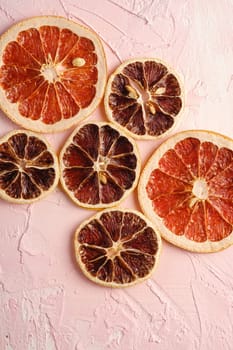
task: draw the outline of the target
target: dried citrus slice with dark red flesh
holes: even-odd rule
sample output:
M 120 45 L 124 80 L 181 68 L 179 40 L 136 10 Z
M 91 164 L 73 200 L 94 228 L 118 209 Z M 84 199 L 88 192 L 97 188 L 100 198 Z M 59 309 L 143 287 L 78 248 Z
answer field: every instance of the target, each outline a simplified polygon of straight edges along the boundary
M 99 103 L 103 95 L 106 79 L 106 70 L 105 55 L 100 41 L 94 32 L 62 17 L 44 16 L 28 19 L 13 26 L 0 37 L 0 105 L 3 111 L 15 122 L 31 130 L 43 132 L 57 132 L 68 128 L 90 115 Z
M 110 287 L 126 287 L 142 281 L 148 278 L 153 272 L 158 263 L 161 247 L 161 239 L 154 229 L 152 224 L 138 211 L 115 208 L 105 210 L 86 221 L 76 230 L 74 241 L 76 259 L 83 273 L 90 279 L 98 284 Z
M 185 249 L 198 252 L 214 252 L 225 248 L 233 243 L 233 140 L 219 134 L 208 131 L 187 131 L 175 135 L 162 144 L 156 151 L 143 170 L 139 185 L 139 200 L 143 210 L 158 228 L 165 239 L 178 246 Z
M 0 197 L 8 201 L 16 203 L 31 203 L 44 197 L 53 191 L 57 184 L 59 179 L 59 171 L 57 157 L 47 142 L 40 136 L 31 132 L 22 130 L 18 130 L 10 133 L 3 137 L 0 141 Z
M 126 61 L 117 68 L 115 72 L 111 75 L 106 87 L 105 100 L 105 108 L 108 119 L 117 124 L 135 138 L 140 139 L 154 139 L 171 131 L 179 119 L 183 105 L 183 95 L 180 83 L 176 73 L 164 63 L 157 59 L 151 58 L 147 58 L 143 59 L 139 58 Z
M 135 141 L 130 138 L 123 133 L 116 130 L 114 126 L 110 123 L 100 123 L 87 123 L 77 128 L 69 138 L 61 151 L 60 158 L 61 182 L 65 190 L 74 202 L 81 206 L 95 209 L 104 208 L 117 205 L 121 201 L 134 189 L 137 184 L 140 168 L 140 159 Z

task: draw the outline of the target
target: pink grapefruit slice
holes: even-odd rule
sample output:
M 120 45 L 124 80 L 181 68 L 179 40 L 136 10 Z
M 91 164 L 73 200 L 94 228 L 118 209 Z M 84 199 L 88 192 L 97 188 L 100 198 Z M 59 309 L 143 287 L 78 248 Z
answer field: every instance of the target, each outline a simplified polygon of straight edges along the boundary
M 55 188 L 59 180 L 59 170 L 57 157 L 46 140 L 37 134 L 24 130 L 14 130 L 3 137 L 0 141 L 0 197 L 5 200 L 15 203 L 24 204 L 31 203 L 43 198 L 51 193 Z
M 199 252 L 214 252 L 225 248 L 233 243 L 233 140 L 225 136 L 209 131 L 194 130 L 178 133 L 167 140 L 157 149 L 143 170 L 138 187 L 139 200 L 143 211 L 158 228 L 163 238 L 180 247 L 189 250 Z
M 16 123 L 28 129 L 40 132 L 57 132 L 68 128 L 76 124 L 91 114 L 95 109 L 103 96 L 106 79 L 106 68 L 105 55 L 99 38 L 94 32 L 74 22 L 61 17 L 49 16 L 31 18 L 16 24 L 1 36 L 0 41 L 0 105 L 2 110 Z

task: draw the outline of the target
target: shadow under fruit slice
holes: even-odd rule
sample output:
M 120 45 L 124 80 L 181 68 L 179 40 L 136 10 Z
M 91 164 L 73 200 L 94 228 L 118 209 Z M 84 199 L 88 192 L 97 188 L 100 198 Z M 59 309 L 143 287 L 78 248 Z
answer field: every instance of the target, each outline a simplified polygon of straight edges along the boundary
M 99 103 L 103 95 L 106 81 L 106 70 L 105 55 L 99 38 L 94 32 L 76 23 L 61 17 L 49 16 L 42 16 L 28 19 L 12 26 L 0 39 L 0 105 L 2 109 L 12 120 L 28 129 L 43 132 L 57 132 L 68 128 L 90 115 Z
M 4 136 L 0 141 L 0 197 L 11 202 L 18 203 L 30 203 L 40 199 L 52 192 L 58 183 L 59 177 L 59 173 L 57 157 L 45 139 L 38 135 L 28 131 L 22 130 L 16 130 Z
M 198 252 L 214 252 L 225 248 L 233 243 L 233 140 L 219 134 L 209 131 L 192 130 L 179 133 L 165 141 L 154 153 L 142 172 L 138 188 L 139 201 L 144 212 L 158 228 L 165 239 L 178 246 L 185 249 Z
M 154 229 L 152 225 L 139 211 L 115 208 L 113 209 L 107 209 L 99 213 L 83 223 L 78 228 L 75 233 L 74 244 L 76 259 L 82 271 L 89 279 L 98 284 L 110 287 L 124 287 L 132 285 L 142 281 L 150 277 L 158 263 L 161 247 L 161 241 L 160 237 Z
M 74 202 L 81 206 L 95 209 L 108 207 L 116 205 L 122 200 L 134 189 L 137 184 L 140 168 L 140 161 L 137 147 L 134 141 L 126 136 L 123 132 L 119 131 L 110 123 L 105 123 L 87 123 L 75 129 L 73 133 L 66 142 L 61 152 L 60 157 L 61 183 L 65 190 Z
M 120 65 L 110 77 L 106 87 L 105 100 L 105 108 L 108 119 L 121 127 L 133 137 L 139 139 L 154 139 L 169 132 L 175 125 L 179 119 L 183 105 L 183 92 L 177 74 L 165 63 L 157 59 L 151 58 L 140 58 L 129 60 Z

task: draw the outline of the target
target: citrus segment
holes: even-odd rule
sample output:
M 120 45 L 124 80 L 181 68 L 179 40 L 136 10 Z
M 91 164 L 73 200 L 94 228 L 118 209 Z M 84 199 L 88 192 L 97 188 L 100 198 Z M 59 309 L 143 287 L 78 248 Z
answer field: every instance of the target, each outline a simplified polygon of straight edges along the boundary
M 17 203 L 30 203 L 43 197 L 48 194 L 54 189 L 58 182 L 59 177 L 57 160 L 55 155 L 46 141 L 40 138 L 39 136 L 27 131 L 14 131 L 0 139 L 0 194 L 1 198 Z
M 185 229 L 185 236 L 190 240 L 197 242 L 203 242 L 207 240 L 206 226 L 205 219 L 205 215 L 204 204 L 200 201 L 196 203 L 192 209 L 192 213 L 191 214 L 190 219 Z
M 67 151 L 63 158 L 64 164 L 69 167 L 75 166 L 84 167 L 88 167 L 93 166 L 93 162 L 90 158 L 86 153 L 86 152 L 79 147 L 73 144 L 71 144 L 71 145 L 67 147 Z
M 84 180 L 90 176 L 93 172 L 92 168 L 68 168 L 64 170 L 64 176 L 69 180 L 67 183 L 68 189 L 71 190 L 76 191 Z
M 28 80 L 30 81 L 32 79 L 39 76 L 39 71 L 34 69 L 19 67 L 4 65 L 1 68 L 0 82 L 2 87 L 6 90 L 18 84 L 20 84 Z
M 82 206 L 92 208 L 102 208 L 115 205 L 126 197 L 136 186 L 139 174 L 140 162 L 137 147 L 134 141 L 126 137 L 123 133 L 118 131 L 109 123 L 87 123 L 77 128 L 67 141 L 62 150 L 60 157 L 61 179 L 62 184 L 65 190 L 75 203 Z
M 58 100 L 58 101 L 62 115 L 62 118 L 67 119 L 69 119 L 73 115 L 79 112 L 80 108 L 73 98 L 67 91 L 64 87 L 60 82 L 56 82 L 55 85 L 56 92 Z
M 221 147 L 218 151 L 214 160 L 211 166 L 206 174 L 206 177 L 208 180 L 214 177 L 215 176 L 224 169 L 228 167 L 233 161 L 233 151 L 225 147 Z
M 141 62 L 134 62 L 129 64 L 123 68 L 123 74 L 124 74 L 129 78 L 136 82 L 143 88 L 147 87 L 146 86 L 146 83 L 144 74 L 144 70 L 143 63 Z
M 153 204 L 154 210 L 160 217 L 165 217 L 172 211 L 181 206 L 182 206 L 183 203 L 187 201 L 187 200 L 190 196 L 191 195 L 187 192 L 188 193 L 172 193 L 164 195 L 161 195 L 157 197 L 153 200 Z
M 140 58 L 130 60 L 125 62 L 117 68 L 110 78 L 107 85 L 105 97 L 105 108 L 108 118 L 115 123 L 123 128 L 133 136 L 140 139 L 148 139 L 155 138 L 170 131 L 172 127 L 176 124 L 183 106 L 183 96 L 179 81 L 172 69 L 163 64 L 158 59 L 144 59 Z
M 33 28 L 19 32 L 18 36 L 17 37 L 17 41 L 20 45 L 22 47 L 36 60 L 41 64 L 45 63 L 45 51 L 43 47 L 42 48 L 41 36 L 39 32 L 39 31 L 34 28 Z
M 190 138 L 184 140 L 177 143 L 174 148 L 177 154 L 192 174 L 194 176 L 198 176 L 199 171 L 199 167 L 201 167 L 199 164 L 199 156 L 200 142 L 198 139 L 194 138 Z
M 29 81 L 25 81 L 11 87 L 6 90 L 6 96 L 9 101 L 13 103 L 23 101 L 33 94 L 42 84 L 45 80 L 41 77 L 38 77 L 34 78 Z
M 148 89 L 150 89 L 151 90 L 155 85 L 158 82 L 168 73 L 168 69 L 162 64 L 155 61 L 146 61 L 144 64 L 144 68 L 145 78 L 147 83 Z
M 100 201 L 100 194 L 98 176 L 97 172 L 92 172 L 89 176 L 82 181 L 78 187 L 76 186 L 73 188 L 71 188 L 71 184 L 68 177 L 67 179 L 66 177 L 66 184 L 68 184 L 70 189 L 70 192 L 73 193 L 75 198 L 77 202 L 83 203 L 84 206 L 93 205 L 97 205 Z
M 125 287 L 142 281 L 149 277 L 153 273 L 158 261 L 161 248 L 161 240 L 151 224 L 141 213 L 131 210 L 125 210 L 118 208 L 105 210 L 99 213 L 85 222 L 75 231 L 74 244 L 76 259 L 83 273 L 91 280 L 101 285 L 112 287 Z M 129 232 L 127 233 L 126 225 L 129 224 Z M 124 234 L 121 233 L 124 229 Z
M 170 116 L 165 114 L 161 111 L 157 111 L 156 114 L 156 119 L 153 112 L 151 114 L 151 108 L 150 108 L 148 113 L 148 117 L 146 123 L 147 128 L 149 129 L 148 131 L 148 135 L 151 136 L 159 136 L 163 134 L 172 127 L 174 123 L 174 119 Z M 146 128 L 141 128 L 141 131 L 142 129 L 144 134 L 146 132 Z
M 122 212 L 120 211 L 115 211 L 114 213 L 112 212 L 104 212 L 101 216 L 101 222 L 109 234 L 113 242 L 114 241 L 115 242 L 122 238 L 121 233 L 121 232 L 118 227 L 122 227 L 123 217 L 124 217 Z
M 193 178 L 189 170 L 185 165 L 177 154 L 175 150 L 171 149 L 169 149 L 159 161 L 159 169 L 166 174 L 176 178 L 182 181 L 189 183 Z
M 102 203 L 102 207 L 106 207 L 108 203 L 111 206 L 113 206 L 112 202 L 113 203 L 120 201 L 124 194 L 124 192 L 123 188 L 116 183 L 108 174 L 109 173 L 105 173 L 101 174 L 100 172 L 99 181 L 100 182 L 99 189 L 100 200 Z M 132 185 L 133 181 L 131 184 Z
M 142 230 L 146 225 L 145 221 L 139 216 L 130 214 L 132 213 L 130 213 L 125 212 L 122 221 L 122 225 L 120 233 L 120 237 L 122 241 L 122 242 L 126 241 L 130 239 L 136 234 Z
M 52 124 L 57 122 L 62 119 L 62 115 L 61 110 L 59 105 L 57 96 L 56 91 L 53 85 L 53 84 L 50 83 L 47 90 L 43 103 L 43 107 L 41 113 L 41 118 L 45 124 Z
M 16 41 L 11 41 L 6 47 L 2 55 L 2 59 L 3 63 L 4 64 L 8 66 L 12 66 L 11 65 L 25 68 L 40 69 L 40 64 Z
M 79 39 L 78 35 L 77 35 L 70 30 L 65 28 L 62 28 L 60 31 L 60 35 L 57 49 L 56 53 L 56 57 L 55 62 L 57 63 L 62 61 L 72 49 Z
M 74 135 L 73 140 L 74 144 L 78 146 L 87 153 L 87 157 L 88 155 L 93 161 L 97 160 L 98 155 L 99 139 L 99 129 L 98 125 L 92 124 L 85 124 L 80 130 L 79 128 L 79 132 Z
M 212 195 L 209 199 L 210 204 L 216 209 L 224 220 L 230 224 L 233 225 L 233 204 L 232 199 L 230 200 L 217 197 L 212 197 Z
M 41 26 L 39 29 L 39 34 L 41 41 L 46 60 L 47 62 L 52 61 L 54 61 L 56 54 L 58 46 L 58 43 L 60 35 L 60 29 L 56 26 Z
M 199 163 L 199 168 L 200 176 L 205 176 L 208 171 L 212 165 L 214 161 L 217 154 L 218 148 L 217 146 L 209 142 L 204 142 L 200 145 L 199 158 L 200 158 Z
M 99 137 L 100 146 L 99 148 L 101 156 L 104 157 L 110 152 L 111 155 L 115 154 L 113 153 L 117 143 L 118 145 L 119 141 L 121 145 L 123 143 L 119 133 L 118 131 L 114 129 L 109 125 L 104 125 L 100 130 L 100 139 Z M 129 152 L 130 152 L 134 149 L 130 148 Z M 127 151 L 127 146 L 125 149 L 126 153 Z M 111 161 L 113 159 L 110 159 L 110 163 Z M 131 156 L 131 154 L 128 155 Z
M 188 184 L 171 176 L 170 176 L 163 172 L 159 169 L 155 169 L 151 174 L 149 181 L 148 180 L 147 191 L 148 195 L 151 200 L 155 199 L 157 196 L 165 194 L 179 192 L 183 192 L 192 188 Z
M 207 235 L 210 241 L 216 242 L 221 240 L 230 235 L 232 231 L 232 226 L 227 222 L 223 219 L 223 218 L 214 207 L 210 203 L 206 202 L 205 204 L 206 210 L 206 223 Z
M 180 206 L 175 208 L 168 213 L 168 214 L 164 216 L 163 221 L 164 219 L 164 225 L 171 231 L 175 234 L 178 235 L 183 235 L 186 228 L 190 220 L 192 212 L 192 208 L 190 208 L 189 203 L 183 202 Z
M 163 237 L 172 243 L 186 249 L 199 252 L 211 252 L 225 248 L 233 243 L 233 206 L 232 202 L 233 196 L 233 141 L 222 135 L 207 131 L 187 131 L 173 136 L 160 146 L 146 165 L 141 177 L 139 185 L 139 200 L 143 210 L 158 227 Z
M 66 129 L 88 116 L 97 106 L 103 94 L 106 80 L 106 68 L 104 52 L 100 41 L 95 33 L 73 22 L 61 17 L 46 16 L 32 18 L 15 25 L 8 30 L 0 39 L 0 105 L 4 112 L 17 123 L 29 129 L 44 132 L 54 132 Z
M 155 96 L 166 96 L 173 97 L 178 96 L 181 94 L 181 90 L 180 85 L 176 77 L 172 74 L 165 74 L 154 86 L 150 88 L 151 94 Z
M 20 114 L 27 118 L 33 119 L 34 120 L 38 120 L 40 119 L 44 104 L 44 101 L 47 93 L 48 87 L 48 83 L 44 81 L 38 88 L 35 92 L 21 102 L 20 101 L 19 108 Z

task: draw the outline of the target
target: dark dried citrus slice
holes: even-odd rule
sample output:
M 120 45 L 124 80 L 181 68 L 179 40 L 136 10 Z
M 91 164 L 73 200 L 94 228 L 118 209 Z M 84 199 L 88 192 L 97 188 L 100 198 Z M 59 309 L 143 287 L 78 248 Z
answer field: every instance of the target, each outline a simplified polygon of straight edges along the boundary
M 110 77 L 106 87 L 105 100 L 105 109 L 109 120 L 115 123 L 129 133 L 135 138 L 140 139 L 154 139 L 171 131 L 179 119 L 183 105 L 183 94 L 180 82 L 175 72 L 165 63 L 157 59 L 151 58 L 139 58 L 129 60 L 120 65 Z
M 65 190 L 75 203 L 81 206 L 89 208 L 104 208 L 114 206 L 124 199 L 133 190 L 137 184 L 140 168 L 140 160 L 139 155 L 135 141 L 116 129 L 111 123 L 93 123 L 87 123 L 78 127 L 69 138 L 61 151 L 60 158 L 61 182 Z
M 28 131 L 22 130 L 16 130 L 4 136 L 0 141 L 0 197 L 11 202 L 20 203 L 31 203 L 44 197 L 53 191 L 57 184 L 59 179 L 59 173 L 57 157 L 45 139 L 38 135 Z
M 11 27 L 0 39 L 0 105 L 2 109 L 12 120 L 28 129 L 43 132 L 57 132 L 68 128 L 90 115 L 99 103 L 103 95 L 106 81 L 106 70 L 105 55 L 100 40 L 94 32 L 76 23 L 61 17 L 49 16 L 41 16 L 28 19 Z
M 150 222 L 139 211 L 115 208 L 113 209 L 107 209 L 99 213 L 83 223 L 75 232 L 74 243 L 76 259 L 82 271 L 89 279 L 98 284 L 110 287 L 126 287 L 142 281 L 151 276 L 158 262 L 161 248 L 161 239 Z
M 163 143 L 155 152 L 143 170 L 138 187 L 139 200 L 143 210 L 159 229 L 163 237 L 170 242 L 184 249 L 199 252 L 214 252 L 225 248 L 233 243 L 233 141 L 225 136 L 209 131 L 192 130 L 178 133 Z

